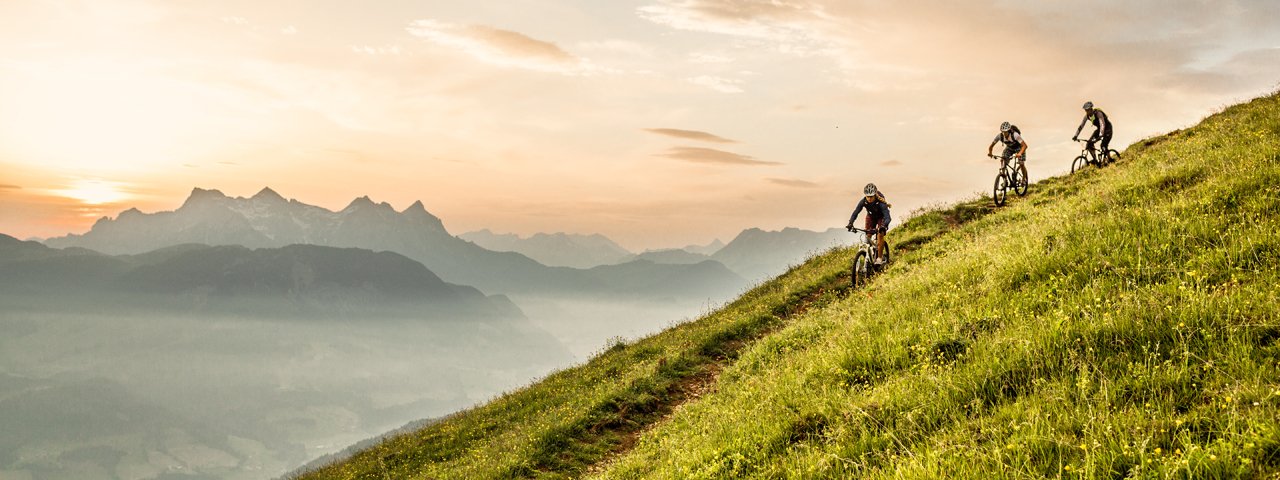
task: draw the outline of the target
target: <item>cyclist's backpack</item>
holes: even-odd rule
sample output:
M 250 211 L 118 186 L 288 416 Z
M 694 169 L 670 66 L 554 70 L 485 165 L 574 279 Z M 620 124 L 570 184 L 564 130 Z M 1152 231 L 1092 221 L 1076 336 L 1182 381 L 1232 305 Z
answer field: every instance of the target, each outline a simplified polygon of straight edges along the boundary
M 892 205 L 888 202 L 887 201 L 883 193 L 883 192 L 878 190 L 876 193 L 876 196 L 879 201 L 885 204 L 886 208 L 892 208 Z

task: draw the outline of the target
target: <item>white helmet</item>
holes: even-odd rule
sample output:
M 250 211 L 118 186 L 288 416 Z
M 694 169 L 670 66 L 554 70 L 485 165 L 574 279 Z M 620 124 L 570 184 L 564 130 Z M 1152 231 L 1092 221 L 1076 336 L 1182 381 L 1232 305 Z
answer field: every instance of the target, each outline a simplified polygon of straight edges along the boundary
M 1011 129 L 1011 125 L 1008 121 L 1004 122 L 1000 125 L 1000 131 L 1003 132 L 1007 132 Z
M 1092 102 L 1091 101 L 1087 101 L 1083 104 L 1082 108 L 1085 110 L 1090 110 L 1094 108 L 1094 106 Z
M 868 183 L 864 188 L 864 196 L 873 196 L 878 193 L 878 189 L 874 183 Z

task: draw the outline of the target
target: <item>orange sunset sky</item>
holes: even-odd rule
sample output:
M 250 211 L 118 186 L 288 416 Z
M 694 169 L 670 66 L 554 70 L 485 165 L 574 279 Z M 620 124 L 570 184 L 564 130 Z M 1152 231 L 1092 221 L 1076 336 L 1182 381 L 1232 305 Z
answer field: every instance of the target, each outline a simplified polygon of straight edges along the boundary
M 1089 99 L 1108 111 L 1116 125 L 1116 146 L 1194 123 L 1217 108 L 1275 90 L 1280 80 L 1280 1 L 1017 2 L 1001 1 L 638 0 L 370 1 L 0 0 L 0 232 L 23 238 L 84 232 L 98 218 L 135 206 L 146 212 L 176 209 L 194 186 L 247 197 L 267 185 L 289 198 L 338 210 L 362 194 L 403 209 L 419 198 L 455 234 L 482 228 L 524 234 L 539 232 L 603 233 L 634 250 L 727 240 L 744 227 L 824 229 L 843 225 L 863 183 L 874 180 L 888 193 L 899 219 L 916 206 L 962 198 L 988 188 L 996 166 L 982 156 L 1001 120 L 1019 124 L 1030 146 L 1028 165 L 1034 179 L 1064 173 L 1079 147 L 1069 140 Z

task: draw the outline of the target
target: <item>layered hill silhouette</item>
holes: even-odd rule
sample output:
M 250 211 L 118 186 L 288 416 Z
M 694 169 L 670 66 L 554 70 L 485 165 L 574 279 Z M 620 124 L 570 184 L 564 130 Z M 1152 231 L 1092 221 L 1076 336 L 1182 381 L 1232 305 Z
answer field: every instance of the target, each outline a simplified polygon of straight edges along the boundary
M 0 234 L 0 292 L 15 304 L 46 311 L 73 308 L 95 310 L 105 307 L 136 309 L 166 308 L 190 311 L 259 314 L 339 315 L 376 313 L 388 315 L 475 318 L 521 317 L 519 309 L 503 296 L 486 296 L 475 288 L 446 283 L 421 264 L 396 253 L 306 245 L 253 249 L 241 246 L 179 245 L 136 255 L 111 256 L 84 249 L 57 249 Z
M 487 229 L 457 235 L 459 238 L 472 242 L 486 249 L 501 252 L 516 252 L 549 266 L 560 266 L 584 269 L 604 265 L 611 265 L 631 261 L 635 255 L 605 236 L 598 234 L 588 235 L 557 233 L 550 234 L 540 233 L 525 238 L 515 234 L 497 234 Z
M 918 213 L 894 231 L 894 262 L 863 288 L 849 285 L 850 248 L 832 249 L 750 291 L 718 311 L 632 343 L 617 343 L 587 363 L 412 432 L 390 437 L 338 463 L 290 477 L 307 479 L 403 478 L 408 479 L 524 478 L 671 479 L 815 478 L 1273 478 L 1280 470 L 1280 237 L 1280 93 L 1222 110 L 1194 127 L 1132 144 L 1115 165 L 1042 180 L 1001 209 L 985 197 Z
M 83 248 L 114 255 L 137 254 L 182 244 L 238 245 L 250 248 L 272 248 L 301 244 L 395 252 L 417 261 L 447 281 L 476 287 L 487 293 L 541 293 L 593 297 L 651 295 L 676 296 L 692 298 L 722 298 L 741 290 L 747 282 L 723 265 L 712 261 L 689 265 L 648 265 L 643 260 L 625 269 L 613 266 L 582 269 L 548 266 L 515 252 L 496 252 L 451 235 L 438 217 L 428 213 L 420 201 L 397 213 L 388 203 L 375 203 L 367 197 L 357 198 L 341 211 L 333 211 L 284 198 L 267 187 L 251 198 L 229 197 L 216 190 L 195 189 L 178 210 L 148 214 L 131 208 L 113 219 L 103 217 L 86 233 L 45 240 L 47 246 Z M 648 285 L 645 292 L 634 291 L 633 285 Z M 698 278 L 706 282 L 681 282 L 681 278 Z
M 586 268 L 623 263 L 638 260 L 671 265 L 690 265 L 711 261 L 723 264 L 735 273 L 749 280 L 762 280 L 777 275 L 809 255 L 832 247 L 851 243 L 852 237 L 847 231 L 835 228 L 819 232 L 793 228 L 771 231 L 750 227 L 742 231 L 726 245 L 718 240 L 704 246 L 691 245 L 683 248 L 650 250 L 634 255 L 603 235 L 536 234 L 526 238 L 513 234 L 496 234 L 488 230 L 465 233 L 459 237 L 491 250 L 523 254 L 544 264 Z

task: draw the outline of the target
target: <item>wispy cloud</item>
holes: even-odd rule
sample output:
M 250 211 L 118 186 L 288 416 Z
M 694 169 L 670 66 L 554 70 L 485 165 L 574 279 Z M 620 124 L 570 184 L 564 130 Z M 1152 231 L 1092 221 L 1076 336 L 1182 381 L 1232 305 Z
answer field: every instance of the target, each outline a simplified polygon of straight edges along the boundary
M 879 165 L 889 167 L 894 167 L 903 165 L 903 162 L 896 160 L 887 160 L 879 163 Z
M 572 55 L 554 43 L 533 38 L 521 33 L 482 25 L 458 25 L 430 19 L 421 19 L 411 23 L 407 29 L 410 34 L 439 45 L 457 49 L 481 61 L 500 66 L 571 75 L 585 75 L 601 72 L 589 60 Z
M 677 159 L 694 163 L 732 165 L 782 165 L 777 162 L 759 160 L 753 157 L 726 151 L 708 148 L 683 146 L 681 147 L 673 147 L 666 152 L 658 155 L 665 157 Z
M 294 25 L 289 25 L 284 27 L 280 30 L 281 34 L 288 35 L 292 35 L 297 34 L 298 30 Z
M 820 184 L 814 182 L 798 179 L 776 178 L 767 178 L 766 180 L 771 183 L 788 187 L 801 188 L 816 188 L 820 187 Z
M 742 93 L 744 90 L 739 86 L 742 82 L 741 80 L 731 79 L 706 75 L 694 77 L 686 79 L 690 83 L 705 87 L 723 93 Z
M 778 51 L 796 54 L 814 54 L 829 50 L 828 42 L 814 25 L 828 17 L 824 7 L 816 2 L 804 0 L 659 0 L 653 4 L 640 7 L 636 10 L 642 18 L 658 24 L 681 30 L 694 31 L 749 38 L 768 41 Z
M 669 128 L 646 128 L 644 131 L 660 135 L 678 138 L 718 143 L 738 143 L 737 141 L 702 131 L 688 130 Z
M 9 189 L 7 190 L 21 189 L 22 187 L 15 185 L 4 184 L 0 184 L 0 190 L 4 190 Z

